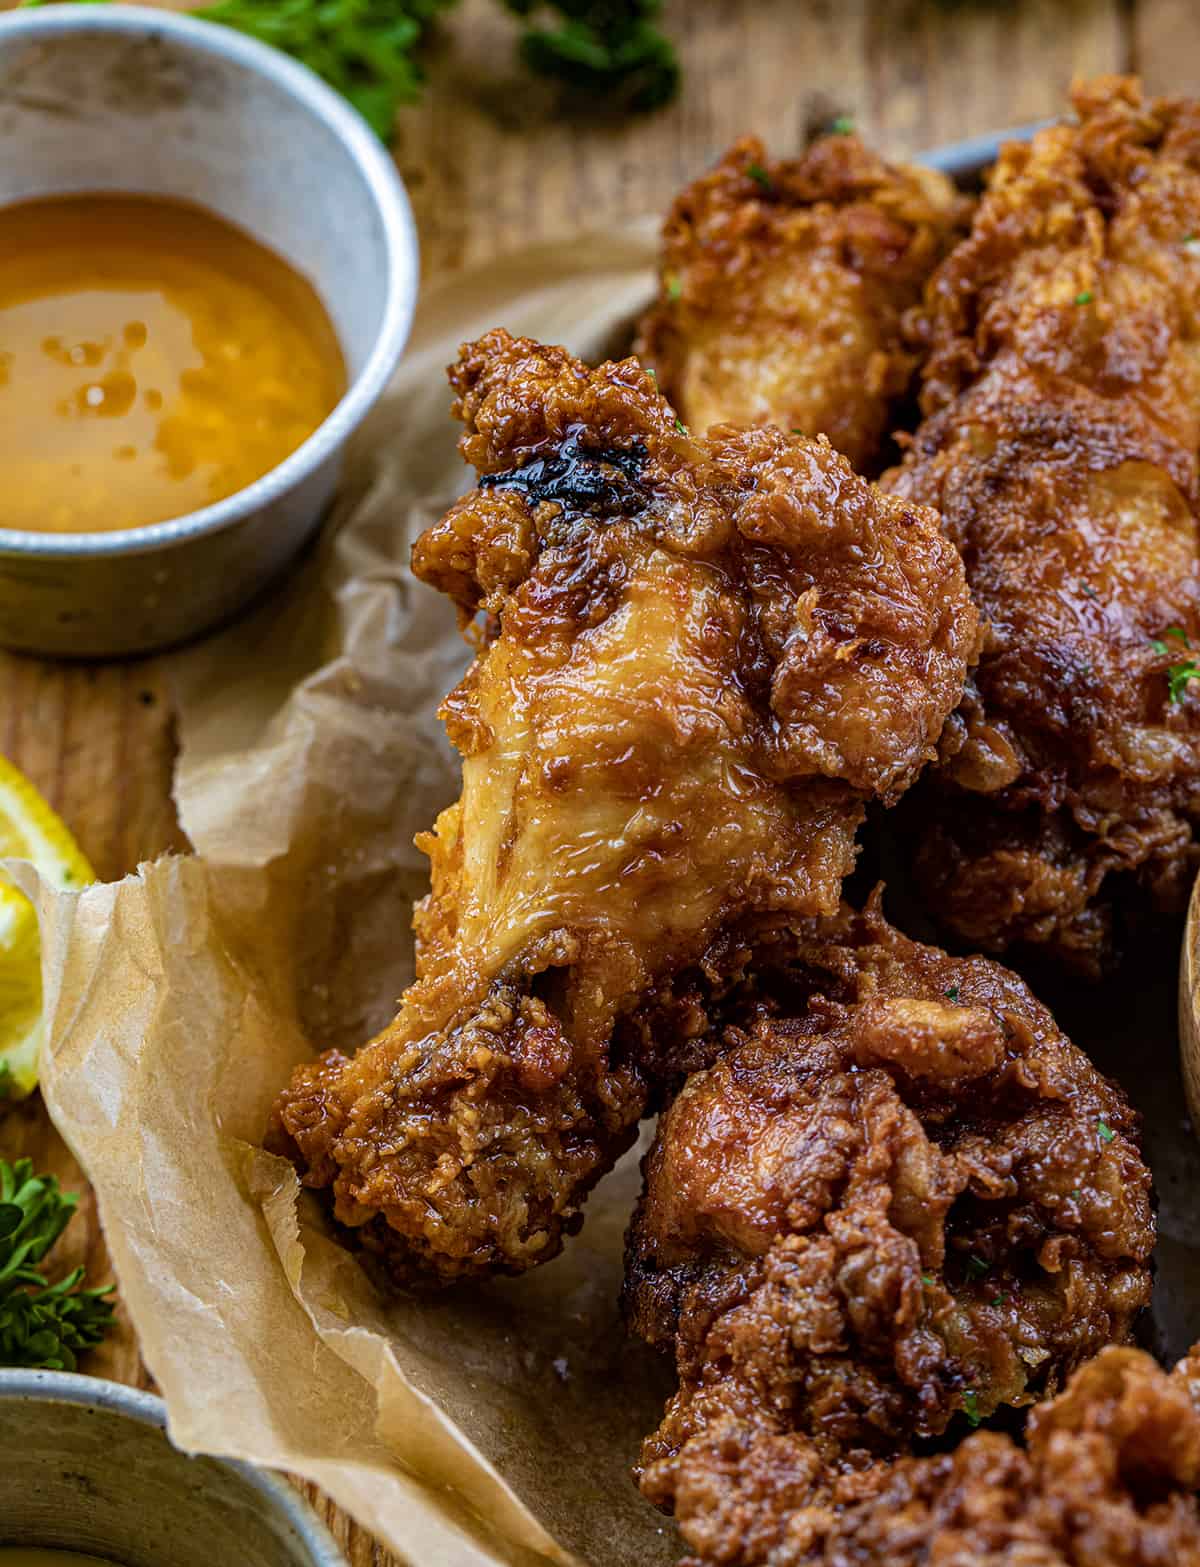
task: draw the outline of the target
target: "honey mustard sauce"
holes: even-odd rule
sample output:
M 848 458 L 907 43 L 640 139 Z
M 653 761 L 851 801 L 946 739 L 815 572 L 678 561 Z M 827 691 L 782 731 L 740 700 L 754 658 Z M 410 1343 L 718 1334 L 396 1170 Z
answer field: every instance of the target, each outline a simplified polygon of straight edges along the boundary
M 38 199 L 0 209 L 0 457 L 5 475 L 0 527 L 53 532 L 112 531 L 171 519 L 223 499 L 267 473 L 298 447 L 329 414 L 345 390 L 346 372 L 336 333 L 314 288 L 289 265 L 245 233 L 205 210 L 175 201 L 113 194 Z

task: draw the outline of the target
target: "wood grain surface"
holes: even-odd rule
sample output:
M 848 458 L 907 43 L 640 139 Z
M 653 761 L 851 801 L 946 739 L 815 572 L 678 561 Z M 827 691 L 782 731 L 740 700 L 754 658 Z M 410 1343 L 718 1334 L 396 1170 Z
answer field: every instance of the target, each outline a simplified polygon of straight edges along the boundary
M 758 130 L 778 153 L 799 147 L 809 127 L 843 112 L 883 148 L 898 154 L 1056 113 L 1073 74 L 1136 69 L 1156 91 L 1200 91 L 1200 8 L 1185 0 L 668 0 L 666 25 L 681 44 L 685 85 L 679 103 L 651 118 L 601 125 L 564 115 L 555 90 L 531 85 L 512 62 L 511 26 L 492 0 L 468 0 L 445 26 L 429 61 L 430 87 L 422 104 L 401 113 L 395 151 L 418 215 L 426 274 L 441 275 L 528 242 L 661 210 L 676 189 L 743 130 Z M 69 822 L 101 877 L 117 878 L 165 850 L 185 848 L 170 799 L 173 734 L 162 663 L 154 659 L 111 666 L 61 665 L 0 654 L 0 751 L 24 769 Z M 72 1186 L 81 1175 L 35 1101 L 0 1120 L 0 1154 L 29 1154 Z M 63 1266 L 85 1261 L 94 1282 L 106 1277 L 107 1260 L 93 1205 L 86 1201 L 63 1246 Z M 148 1386 L 129 1324 L 125 1322 L 84 1369 Z M 315 1499 L 354 1567 L 391 1567 L 395 1560 L 335 1508 Z

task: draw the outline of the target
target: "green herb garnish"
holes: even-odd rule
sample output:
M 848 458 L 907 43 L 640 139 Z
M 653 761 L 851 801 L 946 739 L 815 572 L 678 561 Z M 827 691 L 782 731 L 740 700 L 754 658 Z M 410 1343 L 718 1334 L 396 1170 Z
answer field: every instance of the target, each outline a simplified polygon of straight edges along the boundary
M 1110 1143 L 1115 1139 L 1116 1133 L 1102 1118 L 1098 1120 L 1098 1131 L 1101 1138 L 1105 1143 Z
M 79 1202 L 78 1194 L 62 1192 L 53 1176 L 34 1177 L 32 1160 L 22 1159 L 13 1164 L 0 1160 L 0 1365 L 72 1371 L 76 1368 L 78 1353 L 99 1343 L 113 1322 L 113 1308 L 106 1298 L 113 1288 L 79 1289 L 85 1269 L 79 1268 L 54 1285 L 48 1285 L 38 1267 L 71 1220 Z
M 763 188 L 767 192 L 773 191 L 773 183 L 770 175 L 762 165 L 755 161 L 746 166 L 746 174 Z
M 981 1424 L 982 1417 L 979 1413 L 977 1395 L 974 1391 L 969 1390 L 963 1393 L 963 1410 L 970 1425 L 974 1428 Z
M 418 55 L 437 17 L 452 7 L 457 0 L 220 0 L 191 14 L 246 34 L 286 52 L 313 70 L 355 107 L 382 140 L 391 137 L 397 109 L 418 100 L 425 77 Z
M 987 1274 L 990 1270 L 990 1264 L 984 1260 L 972 1254 L 968 1256 L 966 1264 L 966 1273 L 969 1278 L 979 1278 Z
M 943 992 L 945 997 L 952 1002 L 957 1002 L 959 998 L 959 987 L 956 985 L 952 985 Z
M 1188 683 L 1200 674 L 1200 668 L 1193 659 L 1178 662 L 1170 666 L 1167 671 L 1169 700 L 1174 704 L 1182 701 Z M 1184 648 L 1190 649 L 1190 640 L 1187 633 L 1182 627 L 1172 626 L 1165 630 L 1161 638 L 1150 639 L 1150 647 L 1156 656 L 1165 656 L 1171 651 L 1165 639 L 1171 638 L 1181 642 Z
M 935 1285 L 935 1281 L 933 1277 L 926 1274 L 921 1274 L 921 1280 L 922 1284 L 927 1287 L 932 1287 Z
M 1200 668 L 1193 659 L 1171 665 L 1167 672 L 1169 701 L 1173 703 L 1182 702 L 1188 684 L 1191 680 L 1200 677 Z
M 666 289 L 669 299 L 673 301 L 677 301 L 682 297 L 683 289 L 682 279 L 677 275 L 673 275 L 667 279 Z
M 1081 290 L 1075 297 L 1074 303 L 1080 306 L 1084 306 L 1093 302 L 1094 296 L 1092 290 Z
M 839 115 L 830 124 L 830 134 L 837 135 L 849 135 L 854 133 L 855 123 L 852 117 L 847 115 Z
M 1166 653 L 1168 649 L 1164 639 L 1169 638 L 1178 639 L 1186 648 L 1190 648 L 1190 643 L 1187 633 L 1183 628 L 1176 626 L 1171 626 L 1164 631 L 1161 638 L 1152 639 L 1150 644 L 1157 653 Z
M 676 430 L 683 435 L 691 434 L 688 428 L 677 415 L 674 422 Z
M 559 25 L 527 28 L 521 36 L 520 51 L 525 64 L 538 75 L 557 78 L 569 86 L 609 105 L 614 101 L 639 112 L 661 107 L 676 95 L 681 71 L 674 47 L 655 24 L 662 14 L 662 0 L 501 0 L 510 13 L 527 20 L 545 11 L 558 14 Z

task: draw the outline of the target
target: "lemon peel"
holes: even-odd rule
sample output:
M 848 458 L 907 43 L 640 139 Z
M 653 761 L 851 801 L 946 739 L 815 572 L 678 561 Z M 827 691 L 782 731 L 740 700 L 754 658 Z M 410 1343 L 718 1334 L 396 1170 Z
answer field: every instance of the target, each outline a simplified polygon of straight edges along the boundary
M 40 945 L 37 914 L 29 900 L 0 873 L 0 1096 L 24 1097 L 37 1086 L 39 1060 L 44 1039 Z M 93 871 L 65 823 L 22 773 L 0 756 L 0 858 L 30 860 L 44 880 L 63 890 L 78 889 L 95 879 Z

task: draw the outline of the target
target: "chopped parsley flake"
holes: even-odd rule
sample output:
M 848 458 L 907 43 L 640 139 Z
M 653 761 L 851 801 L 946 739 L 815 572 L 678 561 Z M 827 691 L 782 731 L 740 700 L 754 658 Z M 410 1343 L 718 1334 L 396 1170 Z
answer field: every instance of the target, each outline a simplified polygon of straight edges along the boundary
M 1075 297 L 1074 304 L 1081 306 L 1087 305 L 1093 302 L 1094 296 L 1092 290 L 1081 290 Z
M 853 134 L 855 129 L 855 123 L 852 117 L 847 115 L 839 115 L 830 123 L 830 133 L 836 135 L 846 135 Z
M 1195 678 L 1200 678 L 1200 668 L 1193 659 L 1172 665 L 1167 671 L 1169 699 L 1172 703 L 1182 702 L 1188 683 Z
M 963 1408 L 968 1421 L 972 1427 L 979 1427 L 982 1418 L 979 1412 L 977 1395 L 972 1389 L 963 1393 Z
M 990 1269 L 990 1264 L 982 1259 L 972 1254 L 967 1258 L 966 1269 L 969 1278 L 979 1278 L 987 1274 Z
M 959 987 L 956 985 L 952 985 L 944 991 L 945 997 L 952 1002 L 957 1002 L 959 998 Z
M 1001 1307 L 1007 1300 L 1009 1296 L 1005 1293 L 998 1294 L 993 1300 L 991 1304 L 995 1307 Z
M 1182 701 L 1188 683 L 1200 674 L 1200 668 L 1194 660 L 1188 659 L 1175 663 L 1167 669 L 1169 700 L 1174 703 Z M 1150 647 L 1156 656 L 1164 656 L 1171 651 L 1165 639 L 1172 638 L 1182 643 L 1184 648 L 1191 649 L 1190 640 L 1187 633 L 1182 627 L 1172 626 L 1165 630 L 1161 638 L 1150 639 Z
M 675 427 L 678 432 L 685 435 L 690 433 L 688 428 L 677 415 L 675 418 Z
M 773 189 L 773 183 L 770 175 L 762 165 L 757 162 L 753 162 L 746 167 L 746 174 L 762 187 L 766 191 L 770 193 Z
M 924 1286 L 933 1287 L 935 1283 L 934 1277 L 926 1274 L 921 1274 L 921 1281 Z
M 667 280 L 667 293 L 669 298 L 673 301 L 677 301 L 682 297 L 683 289 L 682 279 L 677 275 L 672 275 Z
M 1101 1138 L 1105 1143 L 1110 1143 L 1115 1139 L 1116 1133 L 1102 1118 L 1098 1122 L 1098 1131 Z
M 1099 598 L 1098 592 L 1087 583 L 1080 584 L 1081 590 L 1086 597 L 1094 600 Z

